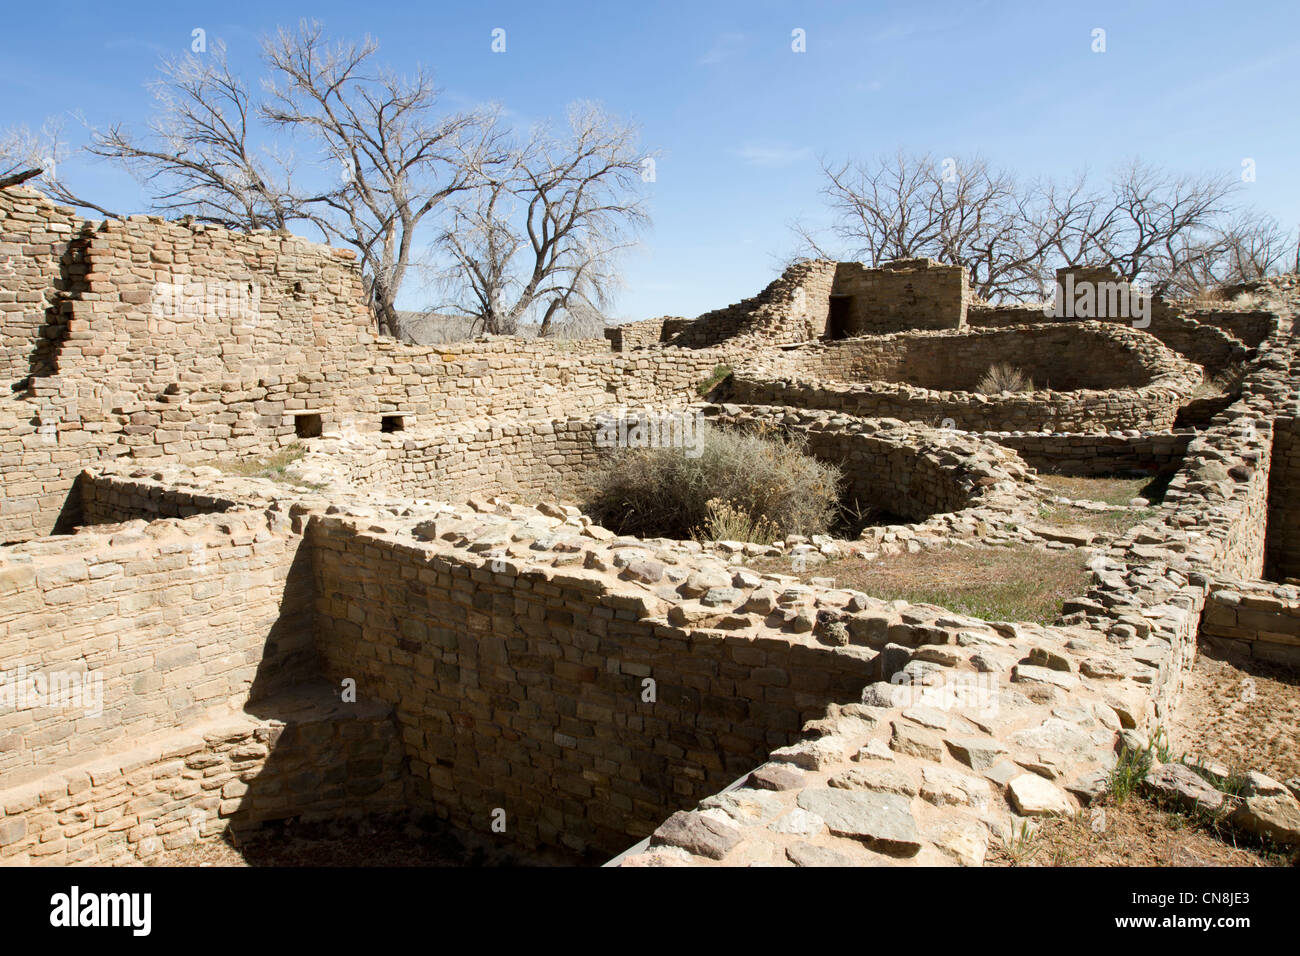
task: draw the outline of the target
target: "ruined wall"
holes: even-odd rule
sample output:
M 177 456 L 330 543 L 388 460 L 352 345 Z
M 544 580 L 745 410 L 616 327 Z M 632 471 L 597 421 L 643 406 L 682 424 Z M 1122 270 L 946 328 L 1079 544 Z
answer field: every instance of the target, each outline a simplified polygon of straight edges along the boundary
M 726 404 L 707 409 L 712 420 L 724 426 L 749 430 L 761 425 L 799 438 L 810 455 L 843 468 L 845 501 L 866 508 L 875 508 L 910 521 L 922 521 L 933 515 L 956 512 L 988 503 L 1001 492 L 993 487 L 998 481 L 1015 478 L 1005 467 L 990 467 L 995 462 L 1013 467 L 1020 464 L 1014 454 L 977 438 L 894 422 L 845 421 L 825 411 L 792 413 L 783 408 Z
M 1201 638 L 1225 651 L 1292 666 L 1300 666 L 1300 593 L 1293 587 L 1282 587 L 1225 579 L 1218 582 L 1219 588 L 1209 595 L 1201 623 Z
M 955 333 L 918 332 L 813 345 L 759 357 L 737 368 L 728 385 L 728 398 L 739 403 L 834 409 L 861 416 L 900 418 L 972 431 L 1058 431 L 1089 432 L 1116 429 L 1166 430 L 1172 426 L 1180 408 L 1202 379 L 1201 370 L 1142 334 L 1099 323 L 1077 328 L 1039 326 Z M 996 362 L 1009 362 L 1036 376 L 1035 386 L 1075 388 L 1071 391 L 1036 391 L 991 395 L 953 389 L 972 386 Z M 1093 361 L 1080 361 L 1085 352 Z
M 868 676 L 869 659 L 849 648 L 829 648 L 806 636 L 733 634 L 720 630 L 686 631 L 646 617 L 642 600 L 611 592 L 596 573 L 574 568 L 493 574 L 486 563 L 391 537 L 347 530 L 339 521 L 314 520 L 309 531 L 316 556 L 319 644 L 330 675 L 357 677 L 359 694 L 394 701 L 414 776 L 423 783 L 432 808 L 468 829 L 487 831 L 495 808 L 505 809 L 508 833 L 526 846 L 559 845 L 581 852 L 616 852 L 653 830 L 667 813 L 725 785 L 760 761 L 772 747 L 791 742 L 804 720 L 832 699 L 852 699 Z M 643 680 L 656 681 L 656 703 L 643 702 Z
M 1165 473 L 1177 470 L 1195 433 L 1192 429 L 1180 431 L 1148 433 L 1132 436 L 1104 433 L 1085 434 L 1026 432 L 985 432 L 982 437 L 1013 449 L 1027 462 L 1040 472 L 1073 476 L 1100 476 L 1133 471 L 1153 473 Z
M 0 190 L 0 230 L 33 240 L 0 257 L 0 275 L 14 286 L 15 344 L 12 354 L 26 377 L 33 324 L 47 321 L 32 308 L 56 301 L 42 372 L 18 396 L 0 395 L 0 543 L 51 533 L 83 466 L 122 457 L 141 459 L 171 457 L 198 464 L 220 457 L 261 455 L 295 439 L 295 413 L 318 413 L 325 432 L 379 432 L 383 413 L 399 412 L 423 426 L 496 416 L 551 420 L 617 405 L 661 404 L 693 399 L 695 386 L 725 358 L 709 351 L 671 350 L 651 357 L 611 354 L 603 342 L 532 342 L 502 339 L 421 348 L 374 335 L 354 255 L 281 233 L 243 233 L 140 216 L 98 224 L 71 220 L 32 190 Z M 77 260 L 60 265 L 53 259 L 75 232 Z
M 1184 317 L 1202 325 L 1220 328 L 1236 338 L 1249 348 L 1255 348 L 1277 331 L 1280 319 L 1276 313 L 1261 310 L 1249 311 L 1235 311 L 1225 309 L 1192 309 L 1184 313 Z
M 957 329 L 965 325 L 970 295 L 966 270 L 962 267 L 944 265 L 927 258 L 892 261 L 874 269 L 855 262 L 837 263 L 831 295 L 849 297 L 846 331 L 849 335 L 879 335 L 911 329 Z
M 226 830 L 289 817 L 307 820 L 404 811 L 409 799 L 404 754 L 390 708 L 381 704 L 331 705 L 318 698 L 312 701 L 289 700 L 275 716 L 232 715 L 215 722 L 192 725 L 177 733 L 133 740 L 131 749 L 19 786 L 0 789 L 0 865 L 123 865 L 157 856 L 160 852 L 216 839 Z
M 1270 476 L 1266 574 L 1271 580 L 1283 581 L 1289 578 L 1300 578 L 1300 418 L 1289 416 L 1275 419 L 1273 431 L 1272 468 Z
M 70 209 L 56 206 L 43 196 L 29 189 L 0 189 L 0 390 L 7 392 L 30 375 L 51 373 L 49 348 L 58 332 L 59 299 L 80 286 L 85 269 L 80 256 L 78 237 L 83 225 Z
M 756 296 L 700 316 L 691 322 L 669 340 L 666 344 L 690 348 L 701 348 L 725 344 L 738 348 L 746 340 L 767 345 L 807 341 L 825 333 L 830 294 L 836 271 L 836 264 L 825 260 L 813 260 L 794 264 Z
M 373 435 L 361 442 L 324 445 L 312 452 L 323 456 L 331 467 L 342 471 L 348 484 L 360 487 L 382 487 L 395 493 L 421 497 L 461 497 L 473 491 L 486 494 L 547 492 L 555 497 L 564 481 L 598 462 L 603 452 L 596 444 L 597 422 L 589 417 L 546 421 L 484 420 L 457 423 L 426 432 Z
M 655 346 L 670 340 L 694 320 L 675 316 L 665 316 L 658 318 L 625 323 L 607 327 L 603 331 L 604 336 L 610 343 L 611 350 L 616 352 L 639 348 Z
M 821 343 L 758 357 L 737 370 L 738 377 L 760 368 L 771 377 L 848 382 L 887 381 L 942 391 L 976 391 L 983 377 L 994 364 L 1009 364 L 1024 371 L 1039 390 L 1115 389 L 1143 386 L 1160 374 L 1182 367 L 1185 376 L 1192 372 L 1149 337 L 1096 323 L 1071 327 L 1039 326 L 960 332 L 910 332 L 831 343 Z
M 119 525 L 7 548 L 0 556 L 0 658 L 7 672 L 95 675 L 102 681 L 102 713 L 92 716 L 79 706 L 4 709 L 0 716 L 0 787 L 7 787 L 127 744 L 133 738 L 156 731 L 177 729 L 302 679 L 312 665 L 310 576 L 297 551 L 301 538 L 270 526 L 264 513 L 234 513 L 226 515 Z

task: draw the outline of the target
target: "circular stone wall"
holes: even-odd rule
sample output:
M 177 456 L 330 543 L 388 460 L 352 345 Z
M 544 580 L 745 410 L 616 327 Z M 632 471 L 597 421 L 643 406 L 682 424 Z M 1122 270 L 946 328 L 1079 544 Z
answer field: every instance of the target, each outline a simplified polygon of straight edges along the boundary
M 1031 511 L 1037 505 L 1029 479 L 1030 469 L 1015 452 L 979 437 L 892 420 L 870 420 L 820 411 L 726 404 L 705 409 L 711 420 L 724 427 L 779 429 L 804 438 L 809 455 L 842 467 L 846 482 L 845 499 L 863 506 L 874 506 L 915 523 L 941 516 L 967 515 L 975 521 L 981 512 L 997 513 L 998 519 Z
M 1203 371 L 1142 331 L 1100 322 L 1083 322 L 1062 326 L 1024 326 L 1004 329 L 903 333 L 823 343 L 765 354 L 738 368 L 732 380 L 730 397 L 742 403 L 842 410 L 858 416 L 898 418 L 964 430 L 1022 430 L 1089 431 L 1122 428 L 1167 429 L 1203 378 Z M 1036 391 L 986 395 L 975 390 L 981 377 L 995 364 L 1013 365 L 1033 379 Z

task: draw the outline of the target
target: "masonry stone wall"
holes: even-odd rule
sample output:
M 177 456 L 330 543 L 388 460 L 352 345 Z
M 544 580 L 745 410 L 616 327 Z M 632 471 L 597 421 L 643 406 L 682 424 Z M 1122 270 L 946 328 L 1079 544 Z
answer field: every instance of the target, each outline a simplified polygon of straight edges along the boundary
M 81 257 L 81 223 L 70 209 L 56 206 L 33 190 L 0 190 L 0 382 L 5 393 L 32 374 L 51 374 L 50 348 L 56 335 L 60 300 L 83 282 L 85 267 Z
M 725 344 L 736 348 L 746 341 L 767 344 L 802 342 L 820 337 L 825 332 L 830 295 L 838 265 L 827 260 L 813 260 L 794 264 L 756 296 L 700 316 L 691 322 L 669 340 L 667 344 L 690 348 L 700 348 Z
M 893 422 L 846 421 L 823 411 L 793 413 L 783 408 L 727 404 L 707 409 L 713 420 L 730 428 L 752 429 L 761 425 L 795 436 L 803 442 L 808 453 L 821 460 L 842 466 L 845 483 L 843 497 L 848 504 L 881 510 L 909 521 L 922 521 L 934 515 L 956 512 L 996 503 L 1015 480 L 1021 462 L 1010 452 L 974 437 Z
M 996 364 L 1008 364 L 1024 370 L 1038 388 L 1059 391 L 1140 387 L 1149 384 L 1155 375 L 1180 366 L 1175 357 L 1147 337 L 1092 323 L 1069 328 L 1029 326 L 1008 329 L 953 332 L 907 332 L 813 345 L 757 358 L 739 370 L 742 375 L 751 366 L 762 368 L 771 375 L 803 379 L 825 379 L 846 382 L 887 381 L 935 390 L 976 391 L 983 376 Z
M 544 492 L 556 497 L 564 483 L 599 461 L 604 452 L 596 443 L 598 424 L 593 418 L 523 421 L 507 418 L 462 422 L 423 432 L 375 435 L 354 443 L 322 443 L 311 452 L 345 474 L 348 483 L 358 487 L 381 486 L 395 493 L 424 497 L 454 497 L 476 492 L 491 495 L 505 493 L 526 494 Z
M 0 716 L 0 781 L 9 786 L 127 744 L 132 738 L 157 731 L 178 729 L 299 680 L 312 661 L 310 576 L 297 551 L 302 538 L 270 526 L 265 513 L 236 513 L 179 520 L 138 521 L 11 547 L 0 553 L 0 658 L 6 671 L 90 675 L 102 681 L 102 714 L 88 715 L 84 706 L 5 710 Z
M 614 352 L 656 346 L 671 339 L 686 328 L 693 320 L 674 316 L 666 316 L 658 318 L 623 323 L 605 328 L 603 334 Z
M 876 269 L 853 262 L 837 263 L 831 295 L 847 297 L 847 319 L 844 331 L 849 335 L 878 335 L 912 329 L 957 329 L 965 325 L 970 296 L 967 273 L 963 267 L 944 265 L 933 260 L 921 258 L 891 261 Z
M 1234 311 L 1227 309 L 1193 309 L 1185 312 L 1184 317 L 1205 326 L 1210 326 L 1222 329 L 1239 340 L 1248 348 L 1255 348 L 1276 332 L 1279 325 L 1279 317 L 1275 313 L 1261 310 L 1247 311 Z
M 1208 596 L 1201 623 L 1200 636 L 1206 642 L 1228 652 L 1291 666 L 1300 666 L 1300 592 L 1294 587 L 1279 587 L 1265 583 L 1241 581 L 1223 577 L 1217 582 L 1219 587 Z
M 1266 574 L 1271 580 L 1281 581 L 1291 578 L 1300 578 L 1300 418 L 1285 415 L 1274 421 L 1269 503 Z
M 1074 329 L 1034 327 L 960 333 L 920 332 L 815 345 L 757 358 L 737 368 L 728 385 L 728 398 L 739 403 L 834 409 L 861 416 L 900 418 L 971 431 L 1042 431 L 1088 432 L 1116 429 L 1165 430 L 1171 428 L 1180 410 L 1202 379 L 1201 370 L 1141 333 L 1096 323 Z M 997 361 L 1012 361 L 1032 374 L 1048 374 L 1052 385 L 1075 386 L 1073 391 L 1048 390 L 992 395 L 950 389 L 976 378 Z M 1114 361 L 1095 361 L 1099 353 Z M 947 373 L 954 385 L 942 386 Z M 945 389 L 924 387 L 928 381 Z
M 1101 476 L 1134 471 L 1156 474 L 1170 473 L 1178 469 L 1195 432 L 1187 429 L 1173 432 L 1150 432 L 1133 435 L 1104 433 L 1094 434 L 1011 432 L 984 432 L 982 437 L 1015 450 L 1024 460 L 1041 472 L 1073 476 Z
M 271 715 L 236 714 L 188 725 L 182 731 L 131 739 L 129 748 L 23 785 L 0 788 L 0 865 L 121 865 L 157 857 L 161 852 L 219 838 L 227 829 L 244 830 L 266 821 L 292 817 L 303 821 L 402 812 L 410 805 L 404 753 L 390 707 L 378 703 L 341 705 L 317 694 L 312 698 L 292 697 L 275 702 Z
M 709 350 L 669 350 L 653 358 L 611 354 L 603 341 L 522 343 L 511 338 L 419 348 L 375 335 L 353 254 L 280 233 L 243 233 L 146 217 L 95 223 L 70 218 L 30 189 L 0 190 L 0 232 L 23 242 L 5 242 L 0 267 L 15 332 L 6 336 L 6 361 L 23 382 L 33 358 L 31 329 L 45 325 L 38 372 L 19 393 L 0 395 L 0 542 L 29 539 L 53 531 L 82 466 L 118 458 L 175 458 L 201 464 L 220 457 L 259 455 L 295 440 L 297 415 L 316 414 L 326 432 L 379 432 L 383 414 L 401 412 L 416 426 L 495 416 L 553 419 L 621 404 L 642 405 L 694 397 L 695 386 L 726 358 Z M 75 260 L 63 247 L 76 236 Z
M 505 809 L 508 833 L 526 846 L 562 845 L 579 852 L 616 852 L 653 830 L 667 813 L 725 785 L 775 747 L 792 741 L 803 721 L 835 697 L 853 696 L 869 674 L 869 660 L 858 653 L 791 636 L 756 637 L 717 630 L 688 631 L 655 621 L 600 586 L 598 574 L 581 570 L 493 574 L 488 563 L 431 551 L 417 542 L 347 530 L 337 521 L 319 520 L 310 528 L 316 555 L 318 638 L 329 675 L 356 677 L 359 694 L 394 701 L 412 770 L 435 810 L 465 828 L 487 832 L 495 809 Z M 655 681 L 656 703 L 642 701 L 645 678 Z

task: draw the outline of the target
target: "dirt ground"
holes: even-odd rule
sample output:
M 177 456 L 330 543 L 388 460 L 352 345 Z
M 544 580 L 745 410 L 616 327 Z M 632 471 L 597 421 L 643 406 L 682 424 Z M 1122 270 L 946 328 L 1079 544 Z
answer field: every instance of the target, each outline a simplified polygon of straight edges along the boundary
M 1175 753 L 1209 757 L 1227 766 L 1229 770 L 1256 770 L 1283 781 L 1300 774 L 1300 672 L 1261 661 L 1229 660 L 1213 649 L 1202 647 L 1188 677 L 1169 733 Z

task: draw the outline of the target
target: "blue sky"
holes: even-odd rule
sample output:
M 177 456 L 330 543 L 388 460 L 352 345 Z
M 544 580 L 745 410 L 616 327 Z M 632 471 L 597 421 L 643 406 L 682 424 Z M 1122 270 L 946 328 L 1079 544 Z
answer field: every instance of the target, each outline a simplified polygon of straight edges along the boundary
M 333 37 L 376 36 L 382 61 L 398 70 L 429 67 L 452 108 L 499 101 L 521 123 L 562 116 L 567 102 L 592 98 L 641 127 L 644 147 L 658 151 L 657 181 L 647 188 L 653 225 L 625 262 L 626 285 L 612 314 L 621 318 L 697 314 L 753 294 L 774 277 L 781 260 L 794 249 L 789 222 L 822 218 L 817 157 L 871 156 L 899 148 L 945 156 L 978 152 L 1029 177 L 1088 168 L 1099 175 L 1132 156 L 1185 173 L 1238 172 L 1243 158 L 1255 159 L 1257 178 L 1244 197 L 1291 227 L 1300 222 L 1300 129 L 1294 115 L 1300 92 L 1300 4 L 1285 1 L 1062 3 L 964 0 L 960 2 L 556 2 L 288 3 L 65 2 L 56 9 L 21 3 L 8 8 L 0 49 L 0 125 L 40 126 L 47 116 L 80 109 L 94 126 L 120 120 L 141 129 L 153 105 L 146 89 L 162 56 L 187 54 L 193 27 L 226 42 L 232 63 L 256 76 L 258 37 L 305 16 L 320 19 Z M 76 161 L 62 171 L 75 189 L 111 208 L 145 211 L 148 199 L 128 174 L 98 162 Z M 506 29 L 506 53 L 491 53 L 491 30 Z M 1107 52 L 1093 54 L 1091 32 L 1106 29 Z M 791 51 L 791 30 L 806 32 L 807 52 Z

